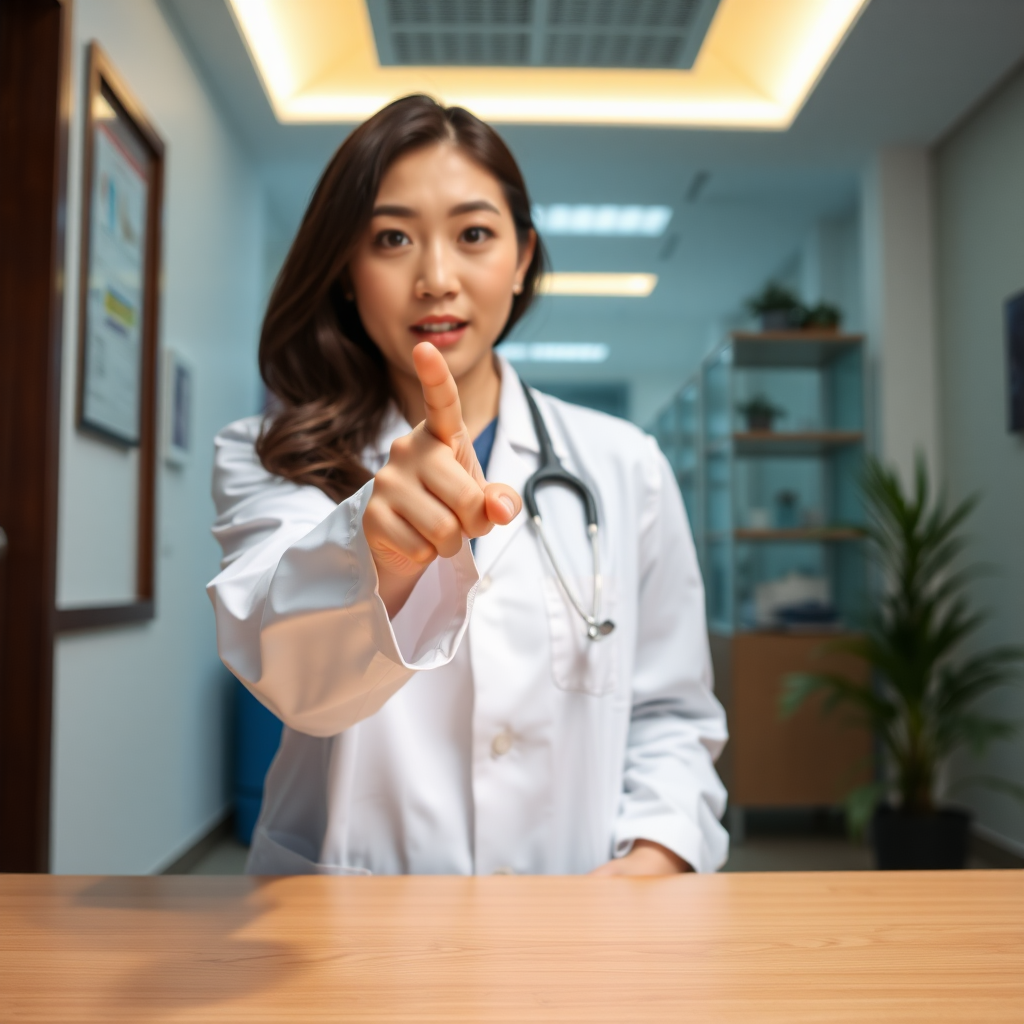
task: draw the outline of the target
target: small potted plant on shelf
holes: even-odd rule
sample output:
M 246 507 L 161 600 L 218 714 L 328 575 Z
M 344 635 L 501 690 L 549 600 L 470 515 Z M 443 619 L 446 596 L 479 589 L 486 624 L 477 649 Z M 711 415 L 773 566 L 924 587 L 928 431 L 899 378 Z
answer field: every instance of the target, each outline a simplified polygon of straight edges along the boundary
M 802 327 L 807 330 L 824 331 L 837 331 L 842 321 L 842 313 L 837 306 L 827 303 L 821 302 L 805 311 Z
M 737 405 L 737 409 L 745 418 L 748 432 L 754 432 L 772 431 L 774 419 L 784 414 L 784 410 L 772 405 L 764 395 L 759 394 L 745 402 Z
M 874 605 L 863 634 L 827 645 L 827 650 L 851 652 L 871 665 L 876 682 L 868 687 L 837 674 L 792 674 L 784 681 L 782 715 L 793 714 L 811 693 L 823 692 L 826 712 L 843 705 L 873 732 L 883 753 L 884 780 L 855 789 L 847 798 L 848 824 L 856 835 L 871 821 L 876 865 L 881 868 L 956 868 L 966 864 L 971 819 L 968 812 L 936 803 L 940 772 L 954 753 L 965 746 L 980 754 L 991 741 L 1012 735 L 1017 724 L 981 712 L 977 698 L 999 687 L 1018 682 L 1024 649 L 1010 647 L 964 650 L 964 644 L 984 624 L 984 615 L 972 608 L 966 587 L 976 570 L 954 565 L 965 545 L 962 528 L 977 501 L 975 496 L 949 510 L 942 495 L 932 501 L 925 464 L 919 458 L 913 496 L 906 495 L 896 474 L 873 461 L 868 464 L 863 486 L 870 519 L 866 532 L 888 588 Z M 991 786 L 1024 798 L 1024 789 L 1004 779 L 983 776 L 960 781 Z
M 787 289 L 771 281 L 760 294 L 748 300 L 747 306 L 751 313 L 760 318 L 762 331 L 782 331 L 791 330 L 801 327 L 806 315 L 806 310 L 794 294 Z

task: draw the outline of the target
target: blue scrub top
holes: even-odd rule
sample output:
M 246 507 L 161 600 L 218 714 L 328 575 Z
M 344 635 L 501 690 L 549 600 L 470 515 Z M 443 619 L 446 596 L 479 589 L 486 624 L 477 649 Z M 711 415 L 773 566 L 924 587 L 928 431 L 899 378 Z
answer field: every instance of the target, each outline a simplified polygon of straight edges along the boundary
M 497 424 L 497 417 L 489 423 L 473 442 L 478 461 L 485 476 L 494 442 Z M 475 552 L 475 538 L 471 542 L 471 549 Z
M 485 476 L 494 442 L 497 424 L 497 417 L 489 423 L 473 442 L 478 461 Z

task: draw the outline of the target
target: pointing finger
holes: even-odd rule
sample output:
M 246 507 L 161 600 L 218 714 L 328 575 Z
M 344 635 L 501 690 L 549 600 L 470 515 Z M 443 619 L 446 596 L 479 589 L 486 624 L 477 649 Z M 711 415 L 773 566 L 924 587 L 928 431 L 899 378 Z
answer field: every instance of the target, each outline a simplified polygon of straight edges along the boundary
M 460 441 L 465 442 L 466 428 L 462 418 L 461 405 L 457 386 L 445 360 L 435 346 L 429 342 L 420 342 L 413 350 L 413 357 L 417 375 L 421 384 L 425 406 L 425 420 L 428 431 L 439 440 L 455 448 Z

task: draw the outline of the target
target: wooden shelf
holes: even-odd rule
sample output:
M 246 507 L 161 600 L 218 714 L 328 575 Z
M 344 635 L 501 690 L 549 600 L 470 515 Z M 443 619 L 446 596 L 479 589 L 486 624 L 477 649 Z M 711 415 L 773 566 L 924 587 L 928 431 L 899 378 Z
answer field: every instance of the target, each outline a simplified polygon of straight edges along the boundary
M 751 431 L 734 433 L 732 437 L 735 453 L 739 456 L 762 455 L 818 456 L 837 448 L 863 443 L 864 435 L 859 431 L 810 431 L 798 432 Z
M 775 367 L 779 368 L 820 367 L 827 365 L 836 358 L 862 344 L 864 335 L 820 330 L 797 330 L 793 331 L 751 332 L 733 332 L 731 336 L 733 343 L 733 365 L 740 368 L 749 367 Z

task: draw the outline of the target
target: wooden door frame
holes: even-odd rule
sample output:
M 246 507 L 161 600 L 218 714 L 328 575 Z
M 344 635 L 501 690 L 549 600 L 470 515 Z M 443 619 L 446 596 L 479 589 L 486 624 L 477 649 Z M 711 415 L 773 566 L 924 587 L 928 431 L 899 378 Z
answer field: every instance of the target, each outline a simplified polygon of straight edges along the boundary
M 0 524 L 9 539 L 0 585 L 0 661 L 0 871 L 43 872 L 49 870 L 53 655 L 54 645 L 59 449 L 68 128 L 71 108 L 70 55 L 73 0 L 2 0 L 0 7 Z

